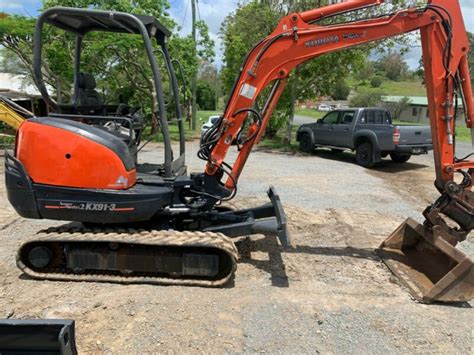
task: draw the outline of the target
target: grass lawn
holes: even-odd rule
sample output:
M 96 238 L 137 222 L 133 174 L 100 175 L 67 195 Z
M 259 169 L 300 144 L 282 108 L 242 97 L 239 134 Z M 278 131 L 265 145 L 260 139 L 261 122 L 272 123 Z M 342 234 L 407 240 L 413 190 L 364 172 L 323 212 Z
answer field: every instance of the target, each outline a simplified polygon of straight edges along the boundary
M 198 125 L 202 125 L 203 124 L 207 121 L 210 116 L 215 116 L 220 115 L 224 112 L 220 111 L 198 111 L 197 114 L 197 119 Z
M 299 151 L 299 144 L 296 140 L 296 133 L 298 129 L 299 125 L 293 125 L 291 142 L 290 146 L 284 143 L 284 138 L 286 131 L 286 127 L 282 128 L 273 139 L 263 139 L 257 147 L 281 151 L 286 152 L 290 152 L 294 153 Z
M 12 135 L 0 134 L 0 150 L 3 149 L 12 147 L 14 144 L 15 138 L 16 137 Z
M 197 111 L 197 117 L 196 129 L 194 132 L 190 127 L 189 121 L 184 122 L 184 128 L 186 140 L 190 140 L 197 139 L 200 137 L 201 126 L 208 120 L 209 116 L 222 114 L 218 111 Z M 171 141 L 179 141 L 179 131 L 177 122 L 169 122 L 169 129 L 170 133 Z M 151 136 L 153 142 L 162 142 L 162 136 L 160 132 L 152 137 Z M 144 133 L 145 139 L 150 139 L 150 134 Z M 145 130 L 149 132 L 149 128 Z
M 372 88 L 369 81 L 365 83 L 359 82 L 353 78 L 349 78 L 347 82 L 351 87 L 357 91 L 359 88 L 365 90 L 377 92 L 381 92 L 386 95 L 403 96 L 426 96 L 426 89 L 420 80 L 413 79 L 400 81 L 398 82 L 385 79 L 380 87 L 376 88 Z
M 471 134 L 470 129 L 464 126 L 462 126 L 458 125 L 456 128 L 456 138 L 458 141 L 467 142 L 471 142 Z
M 297 115 L 301 116 L 305 116 L 310 117 L 316 119 L 322 118 L 327 112 L 321 112 L 314 109 L 310 109 L 296 108 L 295 113 Z

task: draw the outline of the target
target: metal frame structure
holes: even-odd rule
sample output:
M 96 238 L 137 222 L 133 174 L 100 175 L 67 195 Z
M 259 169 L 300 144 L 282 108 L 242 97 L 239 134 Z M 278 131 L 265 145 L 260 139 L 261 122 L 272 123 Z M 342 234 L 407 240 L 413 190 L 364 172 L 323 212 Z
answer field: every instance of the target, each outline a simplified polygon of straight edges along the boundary
M 42 13 L 36 22 L 34 38 L 34 76 L 39 90 L 43 98 L 54 111 L 60 110 L 58 103 L 49 94 L 43 79 L 42 66 L 43 28 L 45 23 L 71 33 L 76 36 L 74 58 L 74 99 L 78 94 L 78 86 L 81 61 L 81 54 L 83 38 L 88 33 L 96 31 L 134 34 L 141 35 L 152 73 L 154 88 L 154 105 L 153 109 L 159 120 L 163 138 L 165 151 L 164 164 L 165 177 L 170 178 L 185 165 L 185 140 L 177 79 L 167 46 L 167 38 L 172 34 L 157 19 L 151 16 L 135 15 L 113 11 L 105 11 L 60 7 L 53 7 Z M 155 49 L 152 43 L 152 37 L 161 49 L 170 78 L 175 103 L 180 139 L 180 158 L 173 162 L 173 156 L 167 118 L 165 101 L 163 95 L 161 75 L 155 55 Z

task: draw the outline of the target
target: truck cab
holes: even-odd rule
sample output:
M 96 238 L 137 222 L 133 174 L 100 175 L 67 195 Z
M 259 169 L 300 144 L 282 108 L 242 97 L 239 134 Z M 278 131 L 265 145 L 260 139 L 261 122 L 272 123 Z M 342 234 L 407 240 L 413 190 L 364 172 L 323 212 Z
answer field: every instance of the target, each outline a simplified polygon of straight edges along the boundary
M 429 126 L 393 126 L 390 112 L 382 108 L 348 108 L 333 110 L 314 123 L 301 125 L 297 133 L 297 140 L 300 144 L 300 150 L 310 152 L 319 147 L 327 147 L 335 151 L 351 150 L 356 152 L 356 160 L 359 165 L 366 167 L 372 167 L 383 158 L 390 155 L 393 161 L 400 163 L 408 161 L 412 155 L 425 154 L 432 149 L 431 132 Z

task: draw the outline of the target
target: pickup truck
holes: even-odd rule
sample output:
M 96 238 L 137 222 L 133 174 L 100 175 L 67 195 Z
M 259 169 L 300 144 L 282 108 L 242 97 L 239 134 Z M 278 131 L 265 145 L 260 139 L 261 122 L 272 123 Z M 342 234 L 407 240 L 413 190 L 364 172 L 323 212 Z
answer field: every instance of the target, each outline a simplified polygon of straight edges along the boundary
M 359 165 L 369 168 L 373 166 L 389 155 L 394 162 L 399 163 L 407 162 L 412 155 L 427 154 L 428 150 L 433 150 L 430 126 L 418 126 L 392 125 L 392 119 L 389 111 L 381 108 L 352 108 L 348 109 L 340 109 L 329 112 L 325 116 L 314 123 L 300 125 L 297 134 L 297 140 L 302 151 L 311 153 L 317 147 L 327 147 L 338 153 L 348 149 L 356 152 L 356 161 Z

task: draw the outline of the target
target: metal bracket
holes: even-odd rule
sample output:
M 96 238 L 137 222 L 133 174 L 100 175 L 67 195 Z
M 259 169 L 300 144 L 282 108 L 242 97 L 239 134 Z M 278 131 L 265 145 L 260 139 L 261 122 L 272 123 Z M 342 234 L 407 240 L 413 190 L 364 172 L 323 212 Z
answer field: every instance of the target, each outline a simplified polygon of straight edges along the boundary
M 255 234 L 276 235 L 284 247 L 295 247 L 292 241 L 288 230 L 286 216 L 279 197 L 274 187 L 270 187 L 267 193 L 271 202 L 261 206 L 242 210 L 221 212 L 213 216 L 213 220 L 220 220 L 219 224 L 204 229 L 204 231 L 217 232 L 223 233 L 229 237 L 240 237 Z
M 23 354 L 30 354 L 42 353 L 68 355 L 77 355 L 75 340 L 75 322 L 72 320 L 45 320 L 40 319 L 36 320 L 0 320 L 0 354 L 10 354 L 14 353 Z

